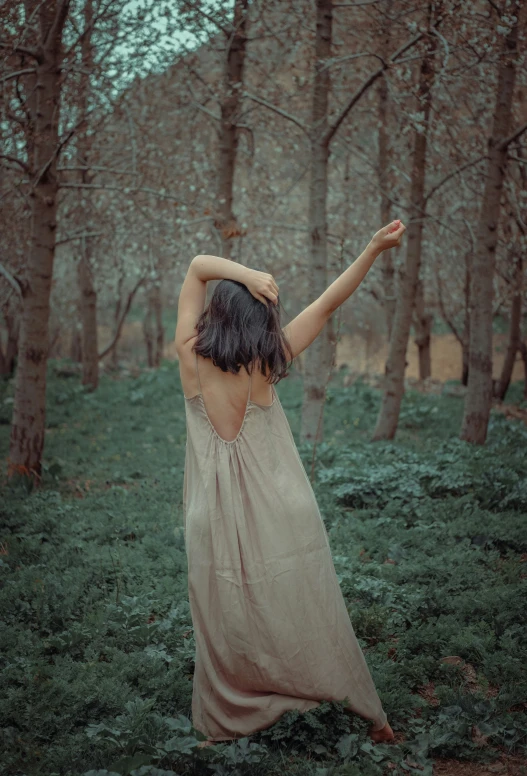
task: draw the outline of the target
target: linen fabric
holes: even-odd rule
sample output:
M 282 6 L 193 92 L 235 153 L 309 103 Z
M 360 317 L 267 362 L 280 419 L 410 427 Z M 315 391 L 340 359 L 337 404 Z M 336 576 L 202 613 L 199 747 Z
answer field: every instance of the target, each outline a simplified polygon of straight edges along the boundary
M 183 494 L 185 543 L 188 565 L 188 593 L 196 647 L 192 699 L 192 724 L 212 741 L 223 741 L 244 737 L 271 726 L 288 710 L 308 711 L 326 700 L 347 700 L 345 707 L 374 723 L 372 730 L 382 729 L 387 721 L 363 653 L 355 635 L 334 568 L 327 532 L 286 416 L 274 386 L 271 406 L 250 401 L 251 382 L 242 426 L 234 441 L 222 440 L 209 419 L 201 391 L 193 397 L 185 397 L 187 433 Z

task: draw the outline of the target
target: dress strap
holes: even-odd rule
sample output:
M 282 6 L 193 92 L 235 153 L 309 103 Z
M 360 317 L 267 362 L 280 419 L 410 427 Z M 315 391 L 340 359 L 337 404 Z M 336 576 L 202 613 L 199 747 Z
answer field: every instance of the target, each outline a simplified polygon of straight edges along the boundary
M 252 375 L 252 371 L 250 372 L 249 373 L 249 387 L 247 400 L 247 404 L 249 403 L 251 392 Z
M 195 350 L 195 359 L 196 371 L 199 389 L 199 392 L 201 395 L 202 391 L 201 384 L 199 375 L 198 362 L 197 352 Z

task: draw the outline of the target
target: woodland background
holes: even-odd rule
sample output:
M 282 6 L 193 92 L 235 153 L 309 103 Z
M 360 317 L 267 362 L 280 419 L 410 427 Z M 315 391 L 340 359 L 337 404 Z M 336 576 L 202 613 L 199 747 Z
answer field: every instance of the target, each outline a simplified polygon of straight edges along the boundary
M 209 3 L 178 0 L 4 0 L 0 10 L 0 447 L 4 466 L 0 508 L 0 607 L 3 696 L 0 702 L 2 768 L 8 774 L 203 774 L 279 773 L 354 776 L 416 773 L 467 776 L 499 772 L 525 774 L 527 665 L 525 629 L 526 398 L 525 283 L 527 212 L 526 4 L 511 0 L 355 0 L 237 0 Z M 275 275 L 288 320 L 309 303 L 361 252 L 375 231 L 396 217 L 408 225 L 400 248 L 381 255 L 358 290 L 277 387 L 322 511 L 348 608 L 396 735 L 396 746 L 370 746 L 361 719 L 352 724 L 336 704 L 325 704 L 308 715 L 291 715 L 244 743 L 198 751 L 190 717 L 194 644 L 188 608 L 181 503 L 185 438 L 184 411 L 173 342 L 179 289 L 191 258 L 199 252 L 225 256 Z

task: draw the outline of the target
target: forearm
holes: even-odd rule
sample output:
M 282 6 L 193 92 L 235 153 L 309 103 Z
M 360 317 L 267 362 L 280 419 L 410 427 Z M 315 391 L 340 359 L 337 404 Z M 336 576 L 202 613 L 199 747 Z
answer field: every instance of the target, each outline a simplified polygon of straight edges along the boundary
M 374 245 L 370 242 L 365 249 L 355 261 L 333 282 L 319 298 L 319 304 L 323 306 L 324 310 L 329 314 L 333 313 L 345 300 L 351 296 L 360 284 L 373 264 L 375 260 L 381 251 Z
M 228 259 L 210 255 L 197 255 L 192 260 L 190 267 L 191 271 L 203 282 L 219 279 L 227 279 L 245 283 L 248 277 L 249 269 L 238 263 Z

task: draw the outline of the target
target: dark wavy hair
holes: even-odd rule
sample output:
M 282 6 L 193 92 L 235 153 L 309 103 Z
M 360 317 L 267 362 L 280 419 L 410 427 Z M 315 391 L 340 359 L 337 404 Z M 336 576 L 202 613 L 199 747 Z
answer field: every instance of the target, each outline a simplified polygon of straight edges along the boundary
M 276 305 L 271 301 L 264 303 L 255 298 L 243 283 L 225 279 L 217 284 L 207 307 L 198 319 L 197 327 L 198 335 L 193 349 L 201 356 L 212 359 L 213 364 L 223 371 L 238 374 L 242 365 L 251 373 L 257 364 L 260 371 L 267 379 L 269 383 L 276 383 L 288 374 L 287 370 L 293 360 L 291 347 L 281 328 L 280 319 L 281 302 L 279 298 Z

